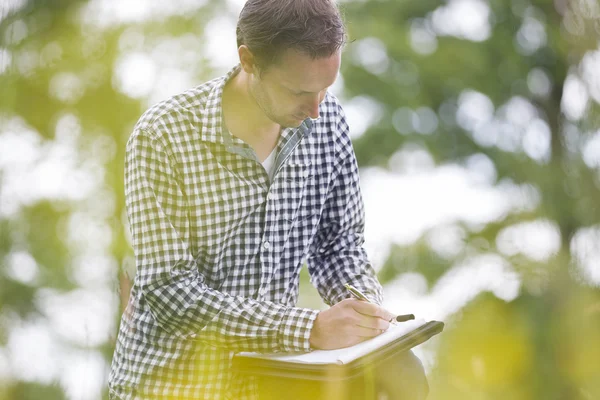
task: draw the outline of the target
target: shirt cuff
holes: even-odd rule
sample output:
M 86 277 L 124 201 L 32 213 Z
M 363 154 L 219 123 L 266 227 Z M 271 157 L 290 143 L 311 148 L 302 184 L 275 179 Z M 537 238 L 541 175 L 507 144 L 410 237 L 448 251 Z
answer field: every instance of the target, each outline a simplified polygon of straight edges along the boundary
M 310 343 L 310 334 L 319 311 L 305 308 L 289 308 L 286 312 L 279 329 L 278 333 L 281 351 L 290 352 L 308 352 L 311 350 Z

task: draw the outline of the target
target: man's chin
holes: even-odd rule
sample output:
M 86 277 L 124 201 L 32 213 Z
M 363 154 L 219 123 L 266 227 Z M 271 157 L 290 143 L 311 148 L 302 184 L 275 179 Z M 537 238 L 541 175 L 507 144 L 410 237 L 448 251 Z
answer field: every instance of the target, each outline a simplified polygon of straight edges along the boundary
M 293 128 L 291 129 L 297 128 L 301 125 L 306 118 L 304 119 L 300 119 L 300 118 L 293 115 L 289 115 L 284 117 L 278 118 L 271 117 L 270 119 L 274 122 L 278 124 L 283 128 Z
M 299 122 L 298 122 L 292 125 L 288 126 L 287 127 L 287 128 L 291 128 L 294 129 L 298 128 L 302 125 L 302 121 L 301 121 Z
M 287 128 L 297 128 L 302 124 L 305 119 L 300 119 L 294 116 L 290 117 L 292 118 L 288 118 L 288 120 L 286 124 L 279 124 Z

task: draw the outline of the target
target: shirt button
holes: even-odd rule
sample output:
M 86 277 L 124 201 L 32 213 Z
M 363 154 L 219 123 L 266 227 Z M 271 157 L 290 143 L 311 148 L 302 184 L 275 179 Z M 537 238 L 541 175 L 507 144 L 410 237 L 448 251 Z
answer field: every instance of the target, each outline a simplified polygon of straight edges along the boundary
M 263 248 L 265 249 L 269 249 L 270 248 L 270 244 L 269 241 L 265 241 L 263 244 Z
M 259 294 L 261 297 L 265 295 L 266 291 L 266 289 L 265 288 L 261 288 L 259 291 Z
M 268 200 L 272 200 L 274 197 L 275 196 L 271 193 L 269 193 L 268 192 L 267 197 Z

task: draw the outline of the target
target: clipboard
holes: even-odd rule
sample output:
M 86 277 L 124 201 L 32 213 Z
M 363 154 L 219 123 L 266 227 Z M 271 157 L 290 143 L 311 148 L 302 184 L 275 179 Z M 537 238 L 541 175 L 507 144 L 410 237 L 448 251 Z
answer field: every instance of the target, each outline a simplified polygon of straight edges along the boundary
M 291 362 L 253 355 L 241 353 L 234 355 L 232 362 L 233 371 L 239 374 L 267 378 L 287 378 L 296 380 L 328 382 L 353 379 L 361 375 L 367 369 L 414 347 L 426 341 L 443 330 L 445 323 L 438 321 L 429 321 L 415 329 L 376 349 L 347 363 L 330 363 L 316 364 Z

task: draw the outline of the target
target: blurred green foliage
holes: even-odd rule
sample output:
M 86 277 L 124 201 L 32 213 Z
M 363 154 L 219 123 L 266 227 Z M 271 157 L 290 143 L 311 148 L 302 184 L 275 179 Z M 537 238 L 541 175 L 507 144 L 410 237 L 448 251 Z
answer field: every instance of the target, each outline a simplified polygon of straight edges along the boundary
M 569 76 L 582 78 L 582 59 L 597 48 L 600 35 L 600 11 L 588 0 L 390 1 L 366 0 L 342 3 L 352 41 L 345 52 L 342 70 L 345 97 L 364 96 L 376 103 L 379 115 L 354 142 L 360 165 L 390 169 L 389 159 L 408 144 L 427 151 L 438 166 L 448 163 L 464 164 L 472 155 L 482 155 L 493 162 L 497 183 L 527 184 L 539 194 L 540 204 L 533 210 L 516 211 L 479 229 L 463 224 L 466 244 L 475 252 L 501 253 L 496 245 L 499 234 L 517 223 L 542 219 L 554 222 L 560 234 L 560 250 L 546 261 L 535 261 L 520 254 L 504 255 L 523 281 L 521 294 L 509 303 L 484 292 L 448 319 L 445 333 L 437 340 L 437 362 L 431 376 L 431 399 L 600 399 L 600 294 L 597 287 L 585 280 L 572 253 L 572 240 L 582 228 L 599 226 L 599 170 L 584 163 L 581 149 L 600 126 L 599 104 L 590 99 L 584 116 L 566 116 L 563 107 L 565 82 Z M 134 123 L 148 105 L 145 96 L 130 97 L 119 88 L 117 67 L 120 57 L 132 50 L 128 40 L 143 38 L 135 51 L 150 52 L 166 40 L 192 34 L 198 41 L 183 50 L 201 53 L 197 62 L 184 64 L 196 85 L 217 75 L 203 51 L 205 26 L 216 16 L 231 13 L 223 1 L 200 2 L 192 11 L 96 26 L 82 22 L 79 14 L 88 1 L 29 1 L 0 20 L 0 83 L 0 130 L 9 131 L 7 121 L 18 118 L 39 135 L 43 146 L 58 141 L 57 125 L 63 116 L 74 116 L 78 156 L 73 166 L 86 169 L 92 161 L 101 166 L 100 181 L 83 199 L 54 197 L 20 205 L 14 214 L 0 216 L 0 339 L 5 344 L 15 317 L 24 321 L 43 315 L 36 300 L 39 290 L 70 291 L 79 286 L 74 273 L 76 256 L 84 250 L 68 233 L 69 222 L 76 213 L 87 213 L 94 222 L 110 228 L 110 242 L 104 250 L 115 264 L 113 290 L 126 302 L 131 266 L 131 252 L 124 225 L 123 164 L 125 144 Z M 491 101 L 495 118 L 506 119 L 505 106 L 515 99 L 535 110 L 535 115 L 550 128 L 549 157 L 535 159 L 520 144 L 508 149 L 500 140 L 486 142 L 456 116 L 466 93 L 478 93 Z M 421 238 L 410 246 L 394 245 L 379 275 L 384 284 L 409 271 L 423 274 L 430 287 L 468 255 L 461 252 L 450 258 L 441 257 Z M 0 399 L 62 399 L 67 395 L 54 384 L 13 380 L 0 383 Z M 454 22 L 456 33 L 444 32 L 435 22 L 449 6 L 465 3 L 487 14 L 482 34 L 470 39 L 459 27 L 473 21 L 474 13 L 465 7 Z M 26 252 L 34 258 L 39 270 L 37 280 L 25 284 L 8 273 L 7 261 L 13 252 Z M 109 363 L 113 344 L 109 341 L 97 347 Z M 415 118 L 422 124 L 437 121 L 433 130 L 416 129 Z M 321 304 L 313 298 L 305 303 L 318 308 Z M 1 190 L 0 196 L 15 196 Z M 121 312 L 114 310 L 115 322 Z M 408 111 L 409 121 L 401 120 Z M 27 182 L 34 187 L 42 182 Z
M 491 26 L 488 38 L 481 42 L 436 34 L 435 15 L 441 4 L 436 1 L 361 2 L 348 4 L 346 10 L 351 36 L 359 41 L 366 37 L 377 39 L 386 49 L 389 67 L 370 73 L 361 62 L 346 62 L 343 66 L 345 87 L 350 96 L 367 95 L 381 106 L 381 116 L 355 143 L 360 165 L 388 167 L 389 158 L 403 146 L 416 143 L 429 152 L 437 164 L 461 163 L 474 154 L 483 154 L 494 163 L 498 182 L 507 181 L 532 185 L 541 195 L 537 209 L 514 213 L 481 229 L 471 229 L 465 223 L 466 243 L 484 242 L 492 245 L 487 251 L 501 252 L 494 246 L 501 231 L 519 222 L 546 219 L 554 222 L 560 232 L 560 250 L 545 262 L 536 262 L 517 254 L 507 257 L 523 282 L 523 292 L 509 304 L 483 293 L 449 321 L 447 331 L 440 337 L 438 361 L 432 381 L 432 399 L 600 399 L 600 363 L 596 362 L 600 332 L 600 295 L 597 287 L 583 279 L 571 253 L 573 237 L 581 227 L 598 226 L 600 211 L 594 199 L 600 198 L 600 182 L 598 170 L 585 164 L 580 153 L 584 143 L 600 126 L 598 102 L 590 100 L 586 115 L 580 118 L 569 118 L 561 107 L 567 75 L 581 76 L 581 60 L 588 52 L 596 50 L 600 36 L 600 14 L 597 3 L 582 1 L 488 1 Z M 522 149 L 507 151 L 497 144 L 485 143 L 456 119 L 456 114 L 444 119 L 444 109 L 458 110 L 461 96 L 467 90 L 479 92 L 492 101 L 498 119 L 501 107 L 516 97 L 530 103 L 550 129 L 550 158 L 540 161 L 528 156 Z M 421 272 L 432 286 L 456 260 L 441 260 L 431 248 L 420 241 L 407 248 L 395 248 L 380 274 L 383 281 L 391 280 L 401 271 L 414 270 Z M 394 112 L 401 107 L 428 107 L 437 112 L 439 124 L 432 134 L 398 132 L 394 124 Z M 518 40 L 524 26 L 534 20 L 544 28 L 545 40 L 539 47 L 525 52 Z M 414 47 L 414 33 L 422 32 L 435 42 L 436 51 L 421 55 Z M 543 71 L 551 85 L 547 94 L 533 93 L 531 81 L 532 71 Z M 417 256 L 417 264 L 404 262 Z M 600 260 L 595 259 L 595 268 L 600 268 Z M 472 16 L 463 14 L 466 24 Z

